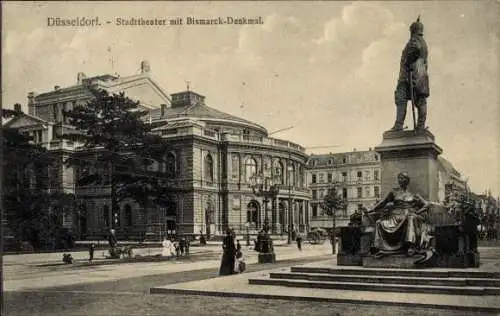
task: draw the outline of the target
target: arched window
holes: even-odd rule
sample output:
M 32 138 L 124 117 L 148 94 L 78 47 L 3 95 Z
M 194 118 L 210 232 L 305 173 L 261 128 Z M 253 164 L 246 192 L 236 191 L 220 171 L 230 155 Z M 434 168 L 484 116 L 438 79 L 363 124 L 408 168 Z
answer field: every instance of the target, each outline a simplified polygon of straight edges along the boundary
M 304 187 L 304 170 L 302 165 L 299 166 L 298 175 L 298 181 L 297 185 L 301 188 Z
M 124 209 L 126 226 L 132 226 L 133 224 L 132 209 L 130 205 L 128 204 L 126 204 Z
M 204 175 L 205 181 L 209 182 L 213 182 L 214 180 L 214 168 L 212 156 L 209 154 L 207 154 L 204 160 Z
M 289 185 L 292 186 L 294 186 L 296 183 L 295 166 L 292 164 L 291 164 L 287 167 L 288 169 Z
M 165 169 L 166 177 L 170 178 L 174 178 L 176 175 L 176 159 L 174 154 L 172 153 L 168 153 L 165 158 Z
M 255 201 L 251 201 L 247 206 L 247 222 L 252 223 L 256 228 L 258 224 L 258 203 Z
M 281 182 L 279 183 L 284 184 L 285 184 L 284 173 L 284 167 L 282 163 L 278 160 L 276 160 L 275 162 L 274 160 L 273 169 L 274 175 L 279 176 Z
M 248 158 L 245 162 L 245 178 L 246 182 L 249 182 L 251 177 L 257 173 L 257 164 L 256 160 L 252 158 Z

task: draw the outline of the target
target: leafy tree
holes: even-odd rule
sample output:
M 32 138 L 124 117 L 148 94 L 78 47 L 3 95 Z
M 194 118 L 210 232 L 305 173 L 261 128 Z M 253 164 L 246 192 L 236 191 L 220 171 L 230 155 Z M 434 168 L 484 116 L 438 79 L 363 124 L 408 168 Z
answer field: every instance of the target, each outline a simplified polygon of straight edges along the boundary
M 332 216 L 332 225 L 333 223 L 332 232 L 332 253 L 335 254 L 335 234 L 336 226 L 335 220 L 337 211 L 346 208 L 346 203 L 342 196 L 340 196 L 335 186 L 328 189 L 327 193 L 324 197 L 323 201 L 320 206 L 328 216 Z
M 15 128 L 2 128 L 3 182 L 4 199 L 7 221 L 9 230 L 8 234 L 12 234 L 17 242 L 28 241 L 35 250 L 52 246 L 56 246 L 62 230 L 62 210 L 71 206 L 74 200 L 72 195 L 61 193 L 49 193 L 46 186 L 48 177 L 47 168 L 53 161 L 53 155 L 38 144 L 31 143 L 32 138 Z M 2 109 L 2 118 L 10 118 L 21 115 L 21 110 Z M 48 213 L 49 209 L 54 211 Z
M 81 144 L 81 149 L 67 159 L 65 163 L 76 168 L 78 172 L 77 180 L 79 185 L 109 185 L 111 193 L 111 211 L 113 215 L 117 213 L 120 202 L 128 198 L 133 200 L 145 207 L 152 204 L 163 204 L 167 201 L 162 197 L 168 195 L 167 179 L 157 172 L 157 166 L 164 162 L 167 146 L 160 136 L 153 134 L 152 130 L 155 126 L 145 119 L 148 112 L 140 107 L 139 103 L 126 97 L 124 93 L 110 94 L 103 90 L 92 89 L 93 98 L 84 105 L 79 105 L 69 111 L 65 112 L 69 124 L 76 128 L 75 132 L 63 134 L 62 138 Z M 115 220 L 111 220 L 113 226 Z

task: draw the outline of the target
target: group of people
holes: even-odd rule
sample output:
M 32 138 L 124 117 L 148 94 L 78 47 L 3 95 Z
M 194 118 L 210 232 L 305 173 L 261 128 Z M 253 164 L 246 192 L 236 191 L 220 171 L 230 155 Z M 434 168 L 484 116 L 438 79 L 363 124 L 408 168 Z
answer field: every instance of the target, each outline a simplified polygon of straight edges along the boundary
M 187 255 L 189 254 L 190 244 L 190 240 L 184 237 L 172 240 L 172 238 L 169 238 L 165 237 L 162 243 L 162 256 L 166 257 L 170 257 L 172 258 L 174 256 L 178 257 L 182 256 Z
M 246 267 L 242 252 L 241 247 L 239 240 L 237 240 L 235 245 L 235 236 L 231 230 L 228 230 L 224 239 L 222 247 L 223 249 L 223 253 L 220 267 L 219 271 L 219 275 L 230 275 L 244 272 Z

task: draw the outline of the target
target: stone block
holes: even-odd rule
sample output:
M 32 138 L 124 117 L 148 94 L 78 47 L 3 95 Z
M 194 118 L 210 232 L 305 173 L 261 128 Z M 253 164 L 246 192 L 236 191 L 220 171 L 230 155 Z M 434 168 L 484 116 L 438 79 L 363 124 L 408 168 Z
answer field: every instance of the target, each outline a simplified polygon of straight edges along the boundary
M 259 253 L 258 256 L 258 263 L 275 263 L 276 261 L 276 257 L 274 252 L 270 253 Z
M 362 254 L 369 254 L 370 252 L 371 247 L 373 247 L 374 239 L 374 232 L 372 231 L 366 231 L 362 233 L 361 237 L 360 250 L 359 252 Z
M 436 226 L 434 236 L 435 234 L 435 249 L 439 255 L 451 255 L 459 253 L 465 253 L 464 245 L 465 246 L 464 236 L 461 234 L 459 225 L 445 225 L 443 226 Z
M 340 248 L 342 253 L 350 254 L 354 254 L 359 253 L 361 244 L 361 227 L 349 226 L 347 227 L 340 227 Z
M 404 254 L 397 254 L 395 255 L 387 255 L 377 259 L 372 256 L 365 256 L 363 259 L 363 267 L 370 268 L 386 268 L 407 269 L 414 269 L 419 267 L 413 263 L 419 258 L 415 256 L 410 257 Z
M 431 201 L 437 202 L 439 185 L 438 174 L 439 163 L 437 159 L 438 155 L 442 153 L 442 149 L 435 143 L 434 135 L 425 129 L 424 131 L 388 131 L 383 134 L 383 142 L 374 149 L 381 155 L 381 192 L 383 196 L 397 186 L 396 177 L 398 173 L 405 171 L 410 175 L 411 180 L 408 189 L 412 192 L 418 193 L 424 198 Z
M 469 252 L 468 254 L 467 252 L 468 262 L 468 267 L 478 268 L 480 265 L 480 256 L 479 252 Z
M 363 258 L 361 254 L 355 254 L 339 253 L 337 256 L 337 265 L 340 266 L 363 266 Z
M 435 265 L 436 267 L 447 268 L 467 268 L 469 267 L 468 262 L 468 258 L 467 254 L 462 253 L 460 254 L 438 254 L 438 255 L 435 260 Z

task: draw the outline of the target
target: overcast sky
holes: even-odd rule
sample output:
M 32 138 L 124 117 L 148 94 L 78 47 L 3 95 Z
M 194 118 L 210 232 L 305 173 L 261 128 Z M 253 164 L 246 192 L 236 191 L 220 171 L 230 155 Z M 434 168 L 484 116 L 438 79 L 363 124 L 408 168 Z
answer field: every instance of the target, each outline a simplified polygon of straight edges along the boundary
M 140 60 L 149 60 L 153 77 L 169 94 L 185 90 L 187 80 L 191 81 L 191 89 L 205 96 L 208 106 L 257 122 L 272 131 L 294 125 L 292 129 L 273 135 L 299 143 L 305 147 L 337 145 L 339 147 L 308 150 L 313 153 L 336 152 L 367 149 L 380 144 L 383 132 L 392 126 L 395 114 L 394 95 L 401 52 L 409 36 L 408 27 L 420 13 L 430 51 L 429 64 L 431 96 L 428 100 L 428 124 L 444 154 L 468 180 L 474 191 L 481 192 L 489 188 L 495 196 L 500 192 L 500 159 L 499 52 L 499 1 L 483 1 L 325 2 L 187 2 L 124 2 L 77 2 L 25 3 L 3 2 L 2 48 L 3 104 L 8 107 L 17 102 L 25 104 L 28 91 L 42 92 L 53 89 L 54 85 L 66 86 L 75 84 L 77 72 L 85 72 L 88 76 L 116 72 L 123 76 L 138 73 Z M 121 27 L 111 24 L 96 28 L 47 27 L 47 17 L 81 17 L 96 17 L 112 21 L 117 17 L 169 18 L 193 16 L 198 18 L 263 16 L 264 24 L 252 26 L 213 26 Z M 411 127 L 411 112 L 408 112 L 407 125 Z

